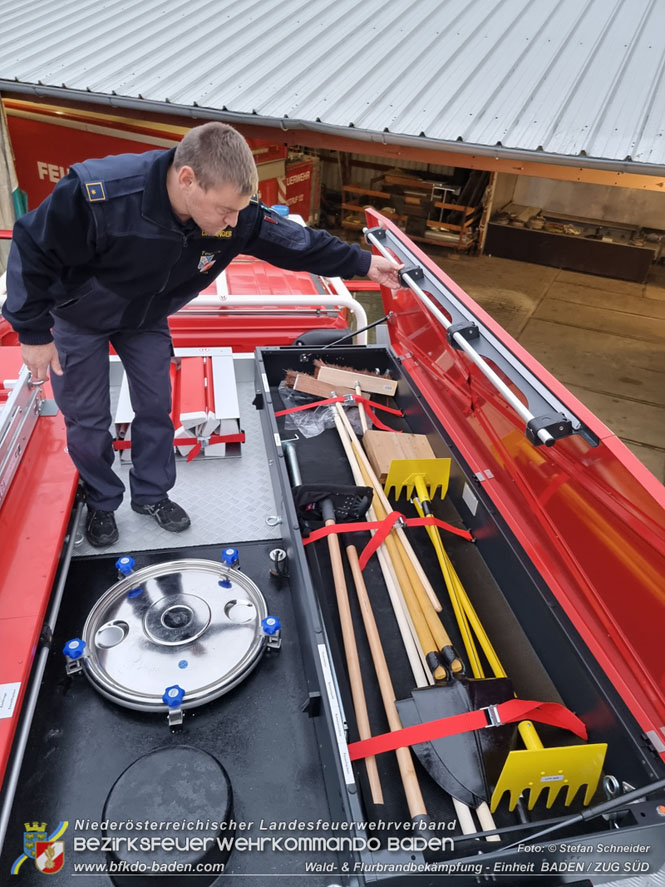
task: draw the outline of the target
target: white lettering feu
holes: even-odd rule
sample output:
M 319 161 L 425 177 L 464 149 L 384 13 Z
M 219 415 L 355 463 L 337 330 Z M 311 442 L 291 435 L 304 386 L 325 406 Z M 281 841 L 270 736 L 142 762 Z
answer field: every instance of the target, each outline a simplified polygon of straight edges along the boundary
M 47 179 L 55 184 L 57 182 L 69 172 L 69 168 L 66 169 L 61 166 L 47 163 L 43 161 L 37 161 L 37 166 L 39 178 L 42 180 Z

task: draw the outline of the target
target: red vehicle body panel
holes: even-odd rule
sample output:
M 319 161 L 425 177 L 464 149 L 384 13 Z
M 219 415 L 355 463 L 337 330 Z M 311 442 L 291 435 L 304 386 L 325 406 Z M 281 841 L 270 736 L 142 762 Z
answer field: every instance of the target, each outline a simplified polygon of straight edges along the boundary
M 410 290 L 382 291 L 385 310 L 394 312 L 389 331 L 394 348 L 474 473 L 491 471 L 482 486 L 645 732 L 654 731 L 665 742 L 665 660 L 662 647 L 665 622 L 665 489 L 622 442 L 415 245 L 407 243 L 419 263 L 435 274 L 529 370 L 601 440 L 595 448 L 576 435 L 558 441 L 552 448 L 534 447 L 525 438 L 523 421 L 468 358 L 447 344 L 444 329 Z M 408 239 L 387 219 L 374 211 L 367 211 L 368 227 L 382 226 L 394 232 L 406 244 Z
M 253 352 L 256 347 L 292 345 L 295 339 L 306 330 L 323 328 L 344 329 L 347 325 L 347 315 L 345 310 L 329 314 L 312 307 L 282 305 L 278 310 L 268 305 L 243 308 L 222 307 L 205 310 L 194 306 L 185 308 L 168 319 L 175 347 L 202 347 L 223 346 L 232 347 L 234 352 Z M 286 271 L 249 256 L 239 256 L 225 270 L 228 292 L 235 295 L 286 294 L 314 296 L 322 294 L 314 276 L 307 272 Z M 216 295 L 217 289 L 214 281 L 201 295 Z
M 67 453 L 64 420 L 60 413 L 52 417 L 39 417 L 0 511 L 0 574 L 8 580 L 0 584 L 0 685 L 20 683 L 15 711 L 20 709 L 32 666 L 66 534 L 78 481 L 78 474 Z M 22 366 L 20 347 L 0 347 L 0 380 L 16 378 Z M 18 717 L 0 718 L 0 783 L 6 767 Z M 50 387 L 45 385 L 45 398 L 52 398 Z

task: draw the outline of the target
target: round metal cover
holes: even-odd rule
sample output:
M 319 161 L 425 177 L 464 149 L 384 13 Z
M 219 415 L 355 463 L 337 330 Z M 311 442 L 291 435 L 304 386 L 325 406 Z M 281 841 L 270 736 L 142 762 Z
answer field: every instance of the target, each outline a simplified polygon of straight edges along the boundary
M 126 707 L 146 711 L 164 711 L 168 709 L 162 698 L 167 687 L 179 686 L 185 690 L 182 709 L 201 705 L 227 692 L 242 680 L 256 664 L 266 644 L 261 622 L 268 615 L 265 599 L 256 585 L 244 574 L 223 564 L 201 559 L 184 559 L 143 568 L 118 581 L 95 604 L 85 624 L 82 637 L 86 644 L 84 661 L 86 673 L 96 688 L 108 698 Z

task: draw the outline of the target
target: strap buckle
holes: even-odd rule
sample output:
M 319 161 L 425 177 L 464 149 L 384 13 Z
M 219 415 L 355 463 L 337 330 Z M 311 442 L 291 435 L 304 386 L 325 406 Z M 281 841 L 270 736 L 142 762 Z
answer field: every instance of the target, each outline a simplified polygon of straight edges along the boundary
M 343 403 L 351 405 L 355 405 L 355 394 L 347 394 L 343 395 Z
M 496 705 L 489 705 L 478 709 L 487 713 L 488 724 L 484 725 L 484 729 L 492 727 L 497 727 L 502 725 L 504 721 L 502 721 Z

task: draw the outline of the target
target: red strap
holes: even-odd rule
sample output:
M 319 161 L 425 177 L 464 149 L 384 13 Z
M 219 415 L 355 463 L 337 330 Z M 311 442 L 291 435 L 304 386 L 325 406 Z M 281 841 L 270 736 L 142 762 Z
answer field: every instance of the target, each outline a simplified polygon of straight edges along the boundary
M 389 431 L 396 433 L 401 433 L 401 431 L 389 427 L 380 421 L 370 407 L 399 416 L 403 416 L 403 412 L 399 410 L 387 407 L 367 399 L 361 395 L 354 394 L 348 396 L 354 400 L 364 408 L 367 415 L 375 426 L 380 430 Z M 347 396 L 338 396 L 275 412 L 275 416 L 277 417 L 304 410 L 332 404 L 346 402 Z
M 201 440 L 197 440 L 195 444 L 186 457 L 186 461 L 189 463 L 200 454 L 202 446 Z
M 214 434 L 209 436 L 207 440 L 208 445 L 223 443 L 231 443 L 235 442 L 244 443 L 246 439 L 243 431 L 237 433 L 225 435 L 220 435 Z M 174 440 L 174 446 L 189 446 L 198 447 L 197 454 L 201 450 L 202 442 L 199 438 L 193 437 L 184 437 Z M 120 450 L 131 449 L 132 444 L 131 440 L 125 440 L 115 439 L 112 445 L 114 450 Z
M 473 537 L 469 531 L 457 528 L 433 516 L 429 516 L 414 518 L 406 518 L 397 512 L 390 512 L 380 524 L 390 521 L 388 529 L 383 535 L 379 542 L 376 541 L 380 534 L 378 531 L 359 556 L 359 563 L 362 570 L 380 544 L 381 544 L 396 521 L 397 520 L 391 520 L 392 514 L 403 519 L 405 524 L 410 527 L 427 526 L 436 526 L 454 535 L 456 535 L 469 541 L 473 541 Z
M 407 526 L 419 526 L 434 525 L 469 541 L 474 541 L 470 531 L 460 529 L 446 523 L 432 516 L 420 518 L 406 518 L 397 511 L 392 511 L 382 521 L 367 521 L 351 523 L 330 524 L 314 531 L 302 541 L 304 546 L 329 535 L 350 532 L 360 532 L 372 530 L 378 531 L 364 550 L 359 560 L 362 569 L 371 556 L 388 534 L 396 521 L 402 518 Z M 378 539 L 377 545 L 372 544 Z M 365 556 L 371 546 L 371 551 Z
M 404 520 L 403 515 L 396 511 L 393 511 L 388 513 L 384 519 L 380 522 L 377 531 L 360 554 L 359 559 L 359 566 L 362 571 L 372 555 L 384 541 L 394 526 L 400 519 Z
M 364 740 L 352 743 L 348 746 L 349 756 L 352 761 L 432 740 L 497 725 L 527 720 L 532 720 L 569 730 L 585 741 L 589 737 L 584 723 L 571 711 L 564 706 L 557 703 L 547 703 L 518 699 L 512 699 L 492 707 L 497 720 L 490 718 L 486 709 L 481 709 L 427 722 L 380 735 Z
M 379 526 L 379 522 L 371 522 L 361 521 L 363 522 L 332 524 L 322 527 L 313 531 L 305 538 L 303 538 L 303 545 L 309 544 L 329 535 L 350 532 L 360 532 L 369 530 Z

